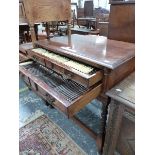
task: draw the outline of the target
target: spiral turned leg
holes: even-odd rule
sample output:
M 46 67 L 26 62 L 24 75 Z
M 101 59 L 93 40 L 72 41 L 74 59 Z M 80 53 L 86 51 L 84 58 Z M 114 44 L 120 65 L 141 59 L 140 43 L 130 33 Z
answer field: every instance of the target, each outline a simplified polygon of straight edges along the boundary
M 102 154 L 103 150 L 105 137 L 106 131 L 106 124 L 108 111 L 108 107 L 110 102 L 110 98 L 108 98 L 107 101 L 102 103 L 102 107 L 101 111 L 102 109 L 101 113 L 100 126 L 100 133 L 97 137 L 97 143 L 99 154 Z

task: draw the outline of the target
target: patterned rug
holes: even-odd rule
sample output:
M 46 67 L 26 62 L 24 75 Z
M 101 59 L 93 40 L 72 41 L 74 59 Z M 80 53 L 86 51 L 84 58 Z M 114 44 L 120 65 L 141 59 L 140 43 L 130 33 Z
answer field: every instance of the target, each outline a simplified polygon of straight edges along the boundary
M 53 122 L 51 120 L 50 121 L 46 115 L 41 115 L 43 116 L 40 116 L 34 120 L 30 122 L 24 126 L 20 128 L 19 133 L 19 149 L 20 155 L 86 155 L 86 154 L 70 137 L 64 133 L 64 131 Z

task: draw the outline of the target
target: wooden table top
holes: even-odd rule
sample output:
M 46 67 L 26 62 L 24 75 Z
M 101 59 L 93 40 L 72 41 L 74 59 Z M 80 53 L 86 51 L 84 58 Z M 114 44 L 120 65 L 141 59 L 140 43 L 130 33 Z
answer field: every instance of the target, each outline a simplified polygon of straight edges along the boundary
M 21 51 L 25 52 L 25 51 L 33 48 L 33 45 L 31 41 L 30 43 L 26 43 L 22 44 L 19 45 L 19 51 Z
M 84 62 L 90 62 L 89 64 L 94 66 L 99 65 L 95 67 L 103 68 L 106 67 L 112 69 L 114 69 L 122 64 L 127 61 L 135 57 L 135 46 L 133 43 L 129 43 L 120 41 L 110 40 L 103 36 L 89 35 L 84 35 L 72 34 L 71 37 L 71 41 L 69 42 L 67 36 L 57 37 L 52 38 L 48 41 L 49 40 L 44 40 L 36 41 L 40 44 L 38 45 L 44 45 L 42 46 L 49 48 L 47 49 L 52 49 L 56 52 L 63 55 L 68 56 L 75 58 L 76 58 Z
M 105 94 L 107 95 L 115 100 L 116 100 L 133 108 L 135 108 L 135 74 L 134 72 L 132 73 L 126 78 L 110 90 Z

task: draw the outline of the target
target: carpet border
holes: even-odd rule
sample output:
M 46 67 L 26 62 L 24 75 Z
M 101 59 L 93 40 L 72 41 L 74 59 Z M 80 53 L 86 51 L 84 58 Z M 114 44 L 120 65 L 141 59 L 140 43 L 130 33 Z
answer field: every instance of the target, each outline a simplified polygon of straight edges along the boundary
M 22 127 L 23 128 L 27 125 L 33 122 L 37 119 L 38 119 L 43 116 L 48 117 L 46 118 L 50 120 L 48 121 L 52 121 L 50 122 L 54 123 L 54 125 L 58 127 L 65 135 L 68 139 L 72 141 L 81 151 L 81 153 L 82 151 L 84 155 L 89 155 L 74 141 L 63 129 L 52 120 L 44 113 L 42 114 L 34 119 L 35 120 L 32 120 L 28 122 L 19 128 L 19 131 Z M 35 114 L 34 113 L 34 115 L 35 115 Z

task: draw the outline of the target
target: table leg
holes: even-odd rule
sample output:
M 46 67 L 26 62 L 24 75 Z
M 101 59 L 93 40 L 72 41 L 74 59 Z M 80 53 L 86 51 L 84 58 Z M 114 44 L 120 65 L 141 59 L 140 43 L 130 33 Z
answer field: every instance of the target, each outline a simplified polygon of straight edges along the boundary
M 106 124 L 108 111 L 108 107 L 110 103 L 110 97 L 109 99 L 108 97 L 106 102 L 102 102 L 102 109 L 101 114 L 100 129 L 100 134 L 98 134 L 97 139 L 97 145 L 99 153 L 102 154 L 103 150 L 105 137 L 106 131 Z
M 36 38 L 37 41 L 38 39 L 38 24 L 35 24 L 34 26 Z

